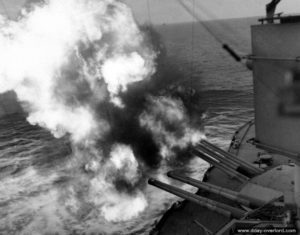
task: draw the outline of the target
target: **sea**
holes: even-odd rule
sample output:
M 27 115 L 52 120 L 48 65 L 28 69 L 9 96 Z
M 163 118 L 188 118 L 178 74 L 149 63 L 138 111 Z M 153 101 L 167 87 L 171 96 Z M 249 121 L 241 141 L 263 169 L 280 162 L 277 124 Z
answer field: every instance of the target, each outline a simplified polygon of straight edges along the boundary
M 106 221 L 93 206 L 87 204 L 78 211 L 74 211 L 63 204 L 65 195 L 58 195 L 69 181 L 63 178 L 64 166 L 70 159 L 70 148 L 66 139 L 56 139 L 46 130 L 29 124 L 23 115 L 17 114 L 0 118 L 0 234 L 6 235 L 13 234 L 134 234 L 148 234 L 167 209 L 175 202 L 181 199 L 148 185 L 144 190 L 148 203 L 147 208 L 136 217 L 128 221 L 116 222 Z M 181 79 L 177 81 L 176 86 L 189 86 L 199 94 L 196 104 L 203 111 L 199 119 L 199 129 L 203 130 L 208 140 L 222 148 L 227 149 L 234 132 L 246 122 L 254 118 L 252 91 L 252 74 L 243 63 L 236 62 L 227 52 L 222 49 L 222 43 L 226 43 L 241 55 L 251 54 L 250 25 L 256 24 L 257 19 L 253 18 L 237 19 L 210 21 L 203 24 L 198 22 L 167 25 L 157 25 L 153 27 L 165 49 L 165 60 L 180 71 Z M 209 165 L 201 159 L 194 157 L 185 164 L 162 165 L 158 168 L 148 173 L 144 173 L 146 182 L 148 177 L 154 177 L 195 193 L 196 189 L 171 180 L 163 175 L 170 170 L 180 168 L 185 174 L 200 180 L 205 172 Z M 213 34 L 209 33 L 206 28 L 210 29 Z

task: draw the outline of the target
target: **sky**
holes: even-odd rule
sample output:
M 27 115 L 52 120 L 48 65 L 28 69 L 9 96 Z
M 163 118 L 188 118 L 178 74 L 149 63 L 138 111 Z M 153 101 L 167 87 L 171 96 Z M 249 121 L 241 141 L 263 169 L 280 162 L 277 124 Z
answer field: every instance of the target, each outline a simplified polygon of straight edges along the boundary
M 132 9 L 134 15 L 139 23 L 165 24 L 187 22 L 194 21 L 193 17 L 179 4 L 180 1 L 184 2 L 189 9 L 194 9 L 195 13 L 200 19 L 205 20 L 236 18 L 256 16 L 263 16 L 265 13 L 265 4 L 271 0 L 125 0 L 124 0 Z M 26 2 L 33 1 L 38 1 L 36 0 L 0 0 L 0 13 L 5 14 L 4 8 L 6 8 L 6 12 L 12 17 L 16 16 L 21 8 Z M 277 12 L 292 13 L 300 13 L 300 0 L 282 0 L 278 7 Z M 149 4 L 149 9 L 147 6 L 147 1 Z M 193 7 L 193 2 L 196 4 Z
M 191 9 L 193 9 L 193 2 L 195 2 L 195 12 L 199 18 L 206 20 L 247 17 L 256 16 L 263 16 L 265 13 L 265 4 L 271 1 L 269 0 L 181 0 Z M 126 0 L 127 4 L 131 7 L 137 20 L 141 23 L 149 22 L 149 20 L 154 24 L 162 24 L 186 22 L 192 21 L 193 19 L 190 14 L 189 15 L 179 3 L 181 1 L 179 0 Z M 300 13 L 300 0 L 282 0 L 278 7 L 278 12 L 293 13 Z M 148 12 L 147 1 L 149 2 L 149 15 Z

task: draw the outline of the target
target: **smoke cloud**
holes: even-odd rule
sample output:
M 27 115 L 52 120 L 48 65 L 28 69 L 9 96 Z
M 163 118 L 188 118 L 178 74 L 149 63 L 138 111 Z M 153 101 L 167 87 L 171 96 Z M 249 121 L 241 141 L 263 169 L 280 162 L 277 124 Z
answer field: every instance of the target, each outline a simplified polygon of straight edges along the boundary
M 69 136 L 73 151 L 71 160 L 66 168 L 70 175 L 77 177 L 80 184 L 75 184 L 66 189 L 69 195 L 83 185 L 87 195 L 85 200 L 100 208 L 100 212 L 106 220 L 123 221 L 135 217 L 147 207 L 147 197 L 142 193 L 145 186 L 144 173 L 150 167 L 158 167 L 161 162 L 176 156 L 177 152 L 183 150 L 196 143 L 203 137 L 202 133 L 194 129 L 184 103 L 179 99 L 166 94 L 161 96 L 161 91 L 170 78 L 174 79 L 174 74 L 168 74 L 160 64 L 164 54 L 160 43 L 152 32 L 138 27 L 129 8 L 119 0 L 49 0 L 33 6 L 24 11 L 17 21 L 11 21 L 0 15 L 0 93 L 13 90 L 28 115 L 27 119 L 29 123 L 46 128 L 57 138 Z
M 172 99 L 168 97 L 150 97 L 148 100 L 149 104 L 146 110 L 140 116 L 140 124 L 151 132 L 156 142 L 160 147 L 160 156 L 167 157 L 174 156 L 174 150 L 177 148 L 182 149 L 186 148 L 191 144 L 193 145 L 199 142 L 204 136 L 199 130 L 194 129 L 189 126 L 190 121 L 184 109 L 183 103 L 179 100 Z
M 117 182 L 125 184 L 127 190 L 129 185 L 132 187 L 141 179 L 141 175 L 139 171 L 139 165 L 130 147 L 122 144 L 115 144 L 112 149 L 109 160 L 103 165 L 99 167 L 98 162 L 94 162 L 93 172 L 98 171 L 97 176 L 91 180 L 90 195 L 90 201 L 101 208 L 101 213 L 106 220 L 117 222 L 127 220 L 136 216 L 146 208 L 148 204 L 145 196 L 139 189 L 135 189 L 129 193 L 117 187 L 118 183 Z
M 0 17 L 0 48 L 2 52 L 0 58 L 1 65 L 0 70 L 1 83 L 0 92 L 14 90 L 25 109 L 29 114 L 28 121 L 32 124 L 38 124 L 50 130 L 56 137 L 60 137 L 67 133 L 71 134 L 73 141 L 77 142 L 100 137 L 102 132 L 106 132 L 110 127 L 104 120 L 100 120 L 94 112 L 94 103 L 103 100 L 106 96 L 110 96 L 111 100 L 121 106 L 121 101 L 118 97 L 119 92 L 125 92 L 128 84 L 145 79 L 154 72 L 154 62 L 155 54 L 143 44 L 143 36 L 135 23 L 130 11 L 127 6 L 119 1 L 102 1 L 90 0 L 86 1 L 74 0 L 61 1 L 57 0 L 49 0 L 45 4 L 35 7 L 32 12 L 23 13 L 21 20 L 14 22 Z M 107 90 L 108 94 L 102 92 Z

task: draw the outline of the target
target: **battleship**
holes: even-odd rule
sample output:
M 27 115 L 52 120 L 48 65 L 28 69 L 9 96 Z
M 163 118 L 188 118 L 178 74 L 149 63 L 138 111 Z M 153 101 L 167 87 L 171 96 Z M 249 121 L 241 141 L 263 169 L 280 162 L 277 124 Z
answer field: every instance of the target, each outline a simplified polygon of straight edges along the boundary
M 110 155 L 104 160 L 93 144 L 86 149 L 80 144 L 83 139 L 85 143 L 94 143 L 96 136 L 81 138 L 79 143 L 69 143 L 73 134 L 82 134 L 81 123 L 90 123 L 84 118 L 67 119 L 69 113 L 61 112 L 59 124 L 68 124 L 78 120 L 84 120 L 71 125 L 71 131 L 64 125 L 67 129 L 65 137 L 59 138 L 62 125 L 47 126 L 42 117 L 38 123 L 23 116 L 23 107 L 32 112 L 31 103 L 35 104 L 40 90 L 40 80 L 21 80 L 20 86 L 34 85 L 25 96 L 9 91 L 0 95 L 0 117 L 6 116 L 1 123 L 1 186 L 0 234 L 145 234 L 152 228 L 151 234 L 295 234 L 299 233 L 300 178 L 299 157 L 300 148 L 298 144 L 300 107 L 299 89 L 300 73 L 299 60 L 300 16 L 292 15 L 274 14 L 279 0 L 270 0 L 265 17 L 261 18 L 252 28 L 252 53 L 247 56 L 240 56 L 230 44 L 221 43 L 224 50 L 237 61 L 243 64 L 253 71 L 254 83 L 255 119 L 246 123 L 236 131 L 227 151 L 216 146 L 206 139 L 187 145 L 191 155 L 202 159 L 210 164 L 202 180 L 184 175 L 179 169 L 166 172 L 166 177 L 190 186 L 199 191 L 195 194 L 163 182 L 160 173 L 151 175 L 147 189 L 154 193 L 151 201 L 157 201 L 161 211 L 163 205 L 156 193 L 160 188 L 185 200 L 173 204 L 151 228 L 152 220 L 143 214 L 151 210 L 139 188 L 133 188 L 141 186 L 144 190 L 146 173 L 140 181 L 130 186 L 139 176 L 139 168 L 129 144 L 140 143 L 146 160 L 156 155 L 151 151 L 157 144 L 150 144 L 154 137 L 125 139 L 128 145 L 124 146 L 124 137 L 134 132 L 125 114 L 127 110 L 134 110 L 134 117 L 146 110 L 136 111 L 131 106 L 123 112 L 109 112 L 117 109 L 110 99 L 117 97 L 106 95 L 103 110 L 107 110 L 108 121 L 117 120 L 112 133 L 107 142 L 117 144 L 121 141 L 122 145 L 114 145 L 113 156 L 121 156 L 119 160 L 124 160 L 124 166 Z M 53 108 L 64 106 L 65 111 L 76 111 L 81 104 L 93 106 L 95 100 L 103 98 L 98 96 L 99 89 L 93 90 L 97 95 L 87 93 L 80 81 L 74 92 L 65 88 L 64 84 L 56 83 L 59 92 L 65 95 L 54 101 L 64 101 L 49 106 Z M 72 14 L 70 22 L 68 12 L 78 8 L 76 4 L 71 7 L 67 4 L 67 8 L 59 9 L 67 16 L 68 27 L 51 21 L 54 17 L 50 16 L 46 23 L 53 27 L 40 27 L 42 34 L 46 28 L 55 29 L 60 25 L 63 32 L 74 25 L 73 19 L 81 19 L 77 23 L 85 29 L 87 23 L 95 23 L 92 28 L 99 24 L 99 20 L 86 20 L 86 14 Z M 86 66 L 81 67 L 71 61 L 71 67 L 67 66 L 72 77 L 86 73 Z M 173 86 L 167 92 L 163 83 L 164 93 L 174 93 L 185 96 L 184 88 Z M 116 22 L 114 15 L 104 15 L 106 24 Z M 47 52 L 52 41 L 47 33 L 45 39 L 50 39 L 50 43 L 43 43 L 42 52 Z M 92 30 L 87 30 L 96 41 L 91 50 L 98 48 L 99 41 Z M 116 30 L 124 23 L 124 17 L 118 17 L 119 21 Z M 136 103 L 138 91 L 129 95 Z M 105 160 L 108 164 L 105 170 L 98 165 Z M 12 73 L 19 68 L 13 59 Z M 124 37 L 125 30 L 112 35 Z M 203 25 L 211 35 L 215 37 L 213 30 Z M 194 9 L 185 8 L 194 18 Z M 188 92 L 187 101 L 194 92 L 191 88 Z M 142 43 L 137 49 L 141 52 L 145 45 Z M 91 133 L 98 133 L 99 129 L 92 128 Z M 118 5 L 121 1 L 108 1 L 108 5 L 113 2 Z M 31 57 L 26 58 L 20 62 L 31 61 Z M 136 198 L 129 198 L 131 190 Z M 29 39 L 33 48 L 39 48 Z M 80 66 L 86 52 L 78 62 Z M 49 130 L 59 135 L 53 137 Z M 50 90 L 48 97 L 55 97 Z M 110 182 L 104 182 L 104 178 L 109 178 Z M 55 0 L 59 3 L 72 2 Z M 133 18 L 129 17 L 129 22 L 134 22 Z M 125 45 L 126 51 L 132 47 Z M 122 5 L 119 9 L 128 9 Z M 126 10 L 126 16 L 132 15 Z M 81 42 L 81 33 L 77 35 Z M 98 88 L 103 88 L 101 81 Z M 133 164 L 126 165 L 126 160 Z M 102 172 L 110 174 L 102 176 Z M 125 116 L 120 119 L 115 116 Z M 57 65 L 57 56 L 54 60 Z M 118 67 L 114 71 L 122 68 Z
M 221 149 L 204 139 L 190 150 L 191 155 L 201 158 L 210 164 L 210 168 L 206 172 L 202 180 L 187 177 L 178 170 L 167 172 L 167 176 L 173 179 L 192 186 L 198 189 L 196 195 L 169 184 L 164 183 L 153 178 L 148 179 L 149 184 L 184 199 L 173 204 L 156 223 L 150 234 L 154 235 L 163 234 L 263 234 L 299 234 L 300 222 L 300 147 L 299 142 L 300 136 L 300 104 L 299 93 L 300 69 L 299 65 L 300 59 L 300 15 L 293 15 L 275 14 L 276 7 L 281 0 L 272 0 L 266 7 L 266 16 L 258 20 L 258 24 L 251 26 L 252 51 L 250 55 L 242 57 L 226 44 L 222 46 L 228 53 L 238 61 L 244 63 L 253 73 L 254 106 L 255 117 L 237 130 L 234 135 L 227 151 Z

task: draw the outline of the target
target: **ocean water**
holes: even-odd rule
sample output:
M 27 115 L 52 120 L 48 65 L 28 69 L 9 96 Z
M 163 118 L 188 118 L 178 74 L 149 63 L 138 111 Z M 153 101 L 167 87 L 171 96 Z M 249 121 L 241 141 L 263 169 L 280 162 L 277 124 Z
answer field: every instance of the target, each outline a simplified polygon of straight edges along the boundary
M 75 199 L 69 196 L 70 191 L 66 190 L 70 184 L 78 185 L 78 195 L 84 194 L 84 189 L 80 189 L 80 183 L 71 177 L 64 167 L 71 161 L 71 149 L 66 139 L 56 139 L 47 131 L 37 126 L 31 126 L 22 115 L 12 115 L 0 119 L 0 234 L 85 234 L 146 234 L 150 231 L 156 221 L 178 198 L 150 186 L 145 188 L 148 204 L 146 210 L 130 221 L 116 222 L 106 221 L 98 210 L 79 196 Z M 194 106 L 198 107 L 202 113 L 199 117 L 199 129 L 203 130 L 210 141 L 225 149 L 227 148 L 233 134 L 239 126 L 253 118 L 252 81 L 251 72 L 247 70 L 245 66 L 236 62 L 221 49 L 221 45 L 198 23 L 188 23 L 176 25 L 163 25 L 154 27 L 160 36 L 161 42 L 165 45 L 168 64 L 176 67 L 181 76 L 174 84 L 175 87 L 190 87 L 197 93 L 197 99 L 192 101 Z M 255 19 L 234 19 L 236 20 L 216 21 L 207 23 L 221 41 L 230 45 L 241 54 L 247 54 L 251 52 L 250 43 L 250 25 L 255 23 Z M 164 174 L 169 170 L 180 168 L 193 177 L 201 179 L 208 165 L 200 159 L 195 158 L 184 164 L 163 165 L 159 168 L 145 173 L 145 182 L 149 176 L 166 181 Z M 196 190 L 172 181 L 176 185 L 192 191 Z

